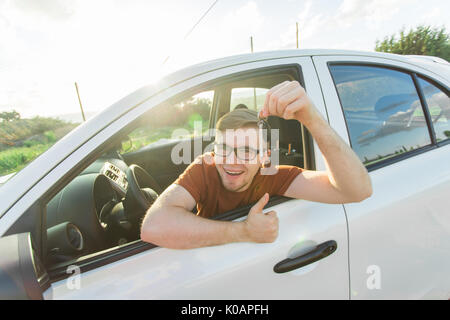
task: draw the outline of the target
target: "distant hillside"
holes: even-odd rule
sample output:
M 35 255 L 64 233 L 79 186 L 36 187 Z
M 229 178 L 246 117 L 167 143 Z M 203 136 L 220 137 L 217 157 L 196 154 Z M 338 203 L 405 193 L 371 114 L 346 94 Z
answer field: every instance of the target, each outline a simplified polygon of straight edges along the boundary
M 80 112 L 76 113 L 61 114 L 53 116 L 53 118 L 59 119 L 68 122 L 75 123 L 79 123 L 83 122 L 83 120 Z M 93 117 L 96 113 L 96 112 L 87 111 L 85 114 L 86 120 L 87 120 Z
M 66 127 L 69 131 L 79 124 L 69 123 L 63 120 L 51 118 L 39 117 L 35 117 L 30 119 L 19 119 L 8 121 L 0 121 L 0 150 L 10 147 L 21 146 L 26 140 L 35 140 L 39 138 L 38 136 L 44 134 L 45 132 L 52 131 Z M 62 132 L 57 136 L 64 135 L 68 131 L 63 129 Z M 59 137 L 55 137 L 57 141 Z
M 65 135 L 76 127 L 79 123 L 72 123 L 59 119 L 39 117 L 27 119 L 0 120 L 0 176 L 21 170 L 25 166 L 34 159 L 44 152 Z

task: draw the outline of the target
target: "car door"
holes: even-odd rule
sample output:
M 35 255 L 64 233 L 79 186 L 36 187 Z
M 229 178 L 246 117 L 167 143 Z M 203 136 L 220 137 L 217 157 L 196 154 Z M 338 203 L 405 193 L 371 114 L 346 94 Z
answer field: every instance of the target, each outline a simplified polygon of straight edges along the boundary
M 448 95 L 450 81 L 422 67 L 398 60 L 355 56 L 320 56 L 313 59 L 319 75 L 330 121 L 342 136 L 347 136 L 354 150 L 369 170 L 373 186 L 373 196 L 362 203 L 344 204 L 349 226 L 349 250 L 351 299 L 387 299 L 450 298 L 450 279 L 447 274 L 450 269 L 450 217 L 448 209 L 450 205 L 450 146 L 448 138 L 443 133 L 448 132 L 450 118 L 440 115 L 440 107 L 433 106 L 431 100 L 420 81 L 421 76 L 435 84 L 434 92 L 439 92 L 442 108 L 448 110 L 450 106 Z M 441 130 L 437 141 L 435 124 L 448 127 Z
M 277 202 L 271 202 L 269 210 L 277 210 L 279 218 L 279 238 L 273 243 L 266 244 L 246 243 L 238 243 L 188 250 L 175 250 L 158 247 L 149 246 L 139 241 L 101 253 L 80 259 L 66 268 L 66 272 L 52 277 L 52 285 L 44 294 L 45 299 L 246 299 L 349 299 L 348 245 L 346 220 L 342 205 L 323 204 L 300 200 L 281 200 Z M 171 94 L 185 90 L 219 78 L 266 68 L 276 68 L 280 66 L 293 66 L 301 70 L 306 89 L 325 118 L 326 114 L 318 80 L 310 57 L 296 57 L 283 59 L 266 60 L 236 65 L 209 72 L 178 85 L 171 89 Z M 300 268 L 296 262 L 291 262 L 293 271 L 282 273 L 275 273 L 274 266 L 285 259 L 300 257 L 305 262 L 304 254 L 317 257 L 317 261 Z M 314 149 L 306 152 L 314 152 L 315 163 L 308 166 L 321 170 L 326 167 L 316 145 Z M 244 215 L 234 220 L 246 219 Z M 136 116 L 142 111 L 134 110 Z M 89 143 L 94 143 L 95 139 L 91 139 Z M 149 102 L 147 109 L 152 107 Z M 145 111 L 143 105 L 140 110 Z

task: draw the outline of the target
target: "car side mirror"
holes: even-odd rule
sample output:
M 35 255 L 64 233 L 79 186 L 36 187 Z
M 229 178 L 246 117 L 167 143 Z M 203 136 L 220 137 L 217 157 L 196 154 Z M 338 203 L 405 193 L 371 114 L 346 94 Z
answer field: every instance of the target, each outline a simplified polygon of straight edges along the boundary
M 0 257 L 0 300 L 25 300 L 29 299 L 38 300 L 43 300 L 43 292 L 50 286 L 49 277 L 44 267 L 36 253 L 34 252 L 30 233 L 21 233 L 0 238 L 0 252 L 2 253 Z

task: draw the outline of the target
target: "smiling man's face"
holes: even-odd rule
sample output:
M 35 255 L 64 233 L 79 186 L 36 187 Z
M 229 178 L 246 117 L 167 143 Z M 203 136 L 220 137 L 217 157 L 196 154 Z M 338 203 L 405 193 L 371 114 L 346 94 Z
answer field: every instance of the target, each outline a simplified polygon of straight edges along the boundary
M 216 135 L 215 142 L 222 152 L 217 152 L 218 149 L 215 150 L 214 161 L 223 185 L 228 191 L 238 192 L 247 190 L 261 167 L 261 160 L 258 151 L 258 129 L 254 127 L 249 127 L 233 130 L 217 131 Z

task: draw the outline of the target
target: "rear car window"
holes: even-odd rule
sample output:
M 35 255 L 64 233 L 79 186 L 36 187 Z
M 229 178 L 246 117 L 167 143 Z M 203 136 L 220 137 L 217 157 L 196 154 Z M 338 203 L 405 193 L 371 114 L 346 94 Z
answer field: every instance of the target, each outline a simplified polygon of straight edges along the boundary
M 407 73 L 381 67 L 348 65 L 331 65 L 330 69 L 342 106 L 349 133 L 352 148 L 366 166 L 406 153 L 430 144 L 431 140 L 422 106 L 411 75 Z
M 419 83 L 423 93 L 429 110 L 435 133 L 437 142 L 445 140 L 450 139 L 450 98 L 447 93 L 446 93 L 430 82 L 424 79 L 419 78 Z

